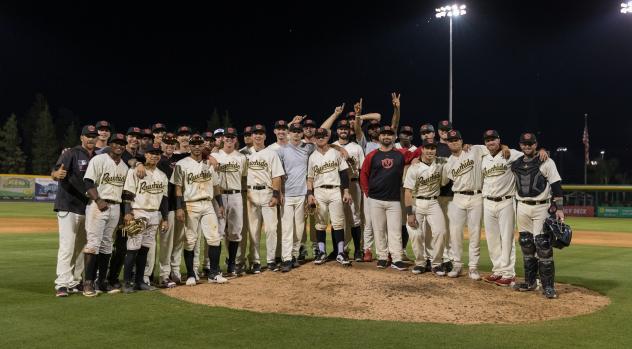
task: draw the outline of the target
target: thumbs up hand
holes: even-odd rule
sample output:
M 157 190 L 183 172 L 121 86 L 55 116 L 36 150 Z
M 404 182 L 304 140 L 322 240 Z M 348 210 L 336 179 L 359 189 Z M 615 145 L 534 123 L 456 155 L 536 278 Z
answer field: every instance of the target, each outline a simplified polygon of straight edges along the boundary
M 64 164 L 61 164 L 61 165 L 57 170 L 53 171 L 52 175 L 53 179 L 58 180 L 62 180 L 66 177 L 67 173 L 67 171 L 64 167 Z

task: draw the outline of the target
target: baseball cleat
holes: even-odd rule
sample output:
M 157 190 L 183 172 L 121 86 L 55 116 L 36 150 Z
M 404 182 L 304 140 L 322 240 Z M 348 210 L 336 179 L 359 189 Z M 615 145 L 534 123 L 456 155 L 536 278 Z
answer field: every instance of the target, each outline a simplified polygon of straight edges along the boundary
M 538 286 L 537 283 L 531 284 L 530 284 L 526 282 L 521 282 L 523 283 L 515 283 L 512 287 L 514 290 L 522 292 L 532 291 L 536 290 Z
M 252 273 L 255 274 L 260 274 L 261 272 L 261 265 L 259 263 L 255 263 L 254 265 L 253 263 L 252 269 Z
M 152 291 L 156 290 L 156 287 L 150 285 L 144 282 L 138 283 L 140 284 L 135 285 L 134 289 L 140 291 Z
M 423 266 L 417 265 L 413 267 L 412 272 L 414 274 L 421 274 L 426 272 L 425 267 L 426 266 Z
M 363 257 L 363 261 L 366 262 L 372 262 L 373 258 L 372 253 L 370 249 L 365 249 L 364 252 Z
M 83 292 L 83 281 L 75 286 L 68 289 L 68 293 L 70 294 L 81 293 Z
M 197 283 L 196 278 L 192 276 L 190 277 L 188 277 L 186 281 L 186 285 L 189 286 L 195 286 Z
M 377 263 L 377 268 L 383 269 L 387 268 L 388 264 L 387 260 L 378 260 Z
M 453 270 L 453 265 L 452 261 L 446 261 L 448 262 L 443 262 L 441 265 L 444 271 L 447 273 Z
M 447 276 L 451 278 L 456 278 L 460 275 L 461 271 L 461 269 L 460 267 L 456 267 L 447 273 Z
M 56 297 L 68 297 L 69 293 L 68 294 L 68 289 L 65 287 L 60 287 L 60 288 L 56 290 Z
M 228 281 L 228 279 L 224 278 L 221 273 L 219 273 L 213 276 L 209 276 L 208 281 L 208 283 L 220 284 L 227 283 Z
M 171 280 L 167 278 L 162 280 L 159 286 L 161 288 L 171 288 L 176 287 L 176 283 Z
M 477 281 L 481 280 L 481 277 L 477 269 L 469 269 L 468 273 L 468 277 L 473 280 Z
M 129 282 L 125 282 L 123 286 L 122 287 L 122 293 L 127 294 L 135 292 L 134 286 L 133 283 Z
M 439 265 L 439 266 L 432 267 L 432 273 L 436 275 L 437 276 L 445 276 L 446 274 L 445 270 L 443 269 L 443 265 Z
M 484 281 L 490 283 L 495 283 L 502 278 L 502 275 L 492 274 L 489 275 L 483 278 Z
M 363 260 L 363 252 L 361 250 L 358 250 L 354 251 L 354 260 L 357 262 L 362 262 Z
M 238 264 L 235 265 L 235 273 L 237 276 L 241 276 L 241 275 L 245 274 L 245 269 L 243 264 L 238 263 Z
M 336 261 L 342 265 L 345 266 L 350 266 L 351 264 L 351 263 L 347 257 L 346 254 L 342 253 L 339 253 L 336 258 Z
M 314 264 L 319 265 L 326 263 L 328 259 L 327 258 L 327 254 L 324 252 L 319 251 L 318 255 L 316 256 L 314 260 Z
M 514 285 L 515 283 L 515 277 L 511 277 L 507 278 L 506 277 L 502 277 L 502 278 L 496 281 L 496 285 L 504 287 L 508 287 Z
M 285 273 L 291 271 L 292 267 L 292 261 L 284 261 L 282 264 L 281 268 L 281 272 Z
M 267 267 L 267 269 L 273 272 L 276 272 L 280 270 L 279 264 L 275 262 L 268 262 Z
M 97 296 L 97 294 L 91 282 L 85 282 L 84 284 L 83 291 L 83 295 L 87 297 L 93 297 Z
M 558 298 L 558 295 L 554 287 L 550 287 L 550 286 L 544 288 L 543 293 L 544 296 L 549 299 L 554 299 Z
M 291 267 L 293 268 L 297 268 L 301 265 L 299 261 L 296 257 L 292 257 L 291 263 Z M 300 256 L 299 257 L 300 259 Z
M 182 282 L 180 275 L 177 274 L 173 272 L 171 272 L 169 276 L 169 279 L 174 282 L 178 285 L 180 285 Z
M 391 264 L 391 268 L 395 269 L 399 271 L 404 271 L 408 270 L 408 266 L 402 261 L 398 261 Z

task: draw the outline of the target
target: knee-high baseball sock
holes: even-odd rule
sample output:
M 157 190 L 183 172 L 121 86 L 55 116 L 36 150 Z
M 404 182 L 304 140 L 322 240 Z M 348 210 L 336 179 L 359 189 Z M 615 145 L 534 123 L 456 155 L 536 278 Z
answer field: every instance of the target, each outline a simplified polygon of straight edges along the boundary
M 337 247 L 337 253 L 339 254 L 344 252 L 344 230 L 340 229 L 338 230 L 334 230 L 333 229 L 332 234 L 334 241 L 335 242 L 334 247 Z M 336 249 L 333 250 L 336 251 Z
M 221 245 L 219 246 L 213 246 L 209 245 L 208 248 L 208 255 L 210 263 L 210 273 L 209 277 L 214 276 L 219 273 L 219 262 L 221 251 Z
M 402 228 L 402 247 L 404 251 L 405 254 L 406 250 L 406 249 L 409 238 L 409 233 L 408 233 L 406 225 L 403 225 Z
M 351 229 L 351 233 L 354 245 L 354 251 L 360 251 L 361 247 L 361 227 L 359 226 L 357 227 L 352 227 Z
M 131 250 L 126 252 L 124 263 L 124 270 L 123 272 L 124 280 L 127 284 L 132 282 L 132 273 L 135 265 L 138 252 L 138 250 Z
M 84 253 L 85 275 L 85 282 L 92 282 L 95 280 L 96 274 L 97 255 L 92 253 Z
M 238 241 L 229 241 L 228 244 L 228 264 L 230 265 L 234 265 L 235 263 L 236 257 L 240 242 Z
M 108 268 L 110 260 L 110 254 L 101 254 L 101 253 L 97 255 L 98 278 L 98 282 L 102 282 L 106 281 L 106 277 L 108 272 Z
M 188 277 L 195 277 L 195 273 L 193 265 L 194 253 L 194 251 L 183 250 L 183 254 Z
M 136 264 L 135 262 L 136 268 L 135 281 L 136 285 L 138 285 L 144 282 L 144 272 L 147 260 L 147 256 L 148 254 L 149 248 L 144 246 L 141 246 L 140 250 L 138 252 L 136 259 Z
M 325 253 L 326 249 L 325 250 L 326 236 L 326 231 L 324 230 L 316 230 L 318 248 L 320 252 Z

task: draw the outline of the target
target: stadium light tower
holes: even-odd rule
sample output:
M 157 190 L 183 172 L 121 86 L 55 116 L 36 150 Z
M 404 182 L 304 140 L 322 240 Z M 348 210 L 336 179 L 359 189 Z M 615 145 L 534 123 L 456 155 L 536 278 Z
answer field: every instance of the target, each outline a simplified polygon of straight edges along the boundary
M 466 5 L 455 4 L 448 6 L 444 6 L 436 9 L 436 18 L 441 18 L 448 17 L 449 21 L 450 45 L 450 60 L 449 64 L 450 68 L 449 79 L 449 120 L 452 124 L 453 116 L 453 59 L 453 44 L 452 25 L 452 21 L 453 17 L 457 17 L 462 16 L 466 14 Z
M 621 8 L 620 12 L 623 14 L 632 14 L 632 1 L 630 1 L 626 3 L 621 3 Z

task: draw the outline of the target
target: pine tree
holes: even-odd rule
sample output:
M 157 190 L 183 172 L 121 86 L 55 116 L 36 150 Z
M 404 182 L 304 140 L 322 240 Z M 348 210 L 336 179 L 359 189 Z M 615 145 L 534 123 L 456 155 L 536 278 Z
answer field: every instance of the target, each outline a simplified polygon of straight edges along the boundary
M 223 128 L 232 127 L 232 124 L 231 119 L 229 115 L 229 111 L 225 109 L 225 113 L 222 118 L 222 126 Z
M 0 131 L 0 172 L 5 173 L 16 173 L 20 174 L 25 173 L 26 158 L 24 153 L 19 146 L 21 141 L 18 133 L 17 118 L 15 114 L 12 114 L 7 120 Z
M 65 148 L 71 148 L 77 145 L 79 141 L 79 135 L 78 137 L 79 132 L 76 127 L 74 122 L 71 122 L 66 129 L 63 140 L 62 147 Z
M 41 113 L 49 108 L 47 101 L 44 95 L 39 93 L 35 95 L 35 100 L 33 104 L 29 109 L 21 122 L 21 137 L 23 141 L 23 149 L 27 156 L 26 171 L 31 173 L 33 169 L 32 163 L 33 159 L 33 147 L 35 143 L 34 133 L 39 125 L 37 123 Z
M 32 159 L 32 171 L 36 174 L 49 174 L 53 166 L 59 155 L 59 149 L 52 118 L 47 105 L 45 109 L 41 111 L 37 121 L 37 126 L 34 131 L 33 136 Z
M 220 116 L 217 110 L 215 107 L 211 115 L 210 120 L 207 120 L 207 130 L 212 132 L 216 129 L 221 127 L 222 125 L 221 126 Z

